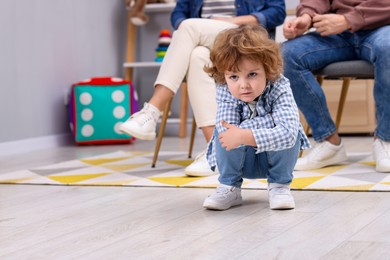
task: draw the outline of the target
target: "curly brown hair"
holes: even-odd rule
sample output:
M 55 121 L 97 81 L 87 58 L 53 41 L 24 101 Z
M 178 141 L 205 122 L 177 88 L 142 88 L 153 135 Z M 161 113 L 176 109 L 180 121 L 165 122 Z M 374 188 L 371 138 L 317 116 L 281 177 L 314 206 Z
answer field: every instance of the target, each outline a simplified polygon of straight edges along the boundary
M 241 59 L 246 58 L 255 62 L 259 62 L 263 64 L 265 69 L 266 77 L 269 81 L 276 81 L 282 72 L 283 68 L 283 60 L 282 58 L 279 44 L 269 37 L 268 32 L 262 26 L 256 25 L 240 25 L 239 27 L 225 30 L 217 35 L 213 46 L 210 52 L 210 57 L 212 64 L 204 67 L 204 71 L 214 78 L 217 83 L 222 84 L 226 83 L 224 75 L 224 71 L 239 71 L 238 64 Z

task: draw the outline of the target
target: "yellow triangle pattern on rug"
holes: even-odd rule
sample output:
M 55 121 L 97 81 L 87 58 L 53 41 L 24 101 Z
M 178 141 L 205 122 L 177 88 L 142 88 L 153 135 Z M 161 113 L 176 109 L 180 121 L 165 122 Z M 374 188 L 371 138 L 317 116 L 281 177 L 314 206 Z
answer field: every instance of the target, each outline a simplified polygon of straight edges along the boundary
M 293 189 L 303 189 L 314 183 L 319 180 L 323 178 L 325 178 L 325 176 L 316 176 L 312 177 L 308 177 L 298 178 L 294 178 L 290 186 Z
M 137 164 L 113 164 L 101 165 L 104 167 L 115 171 L 122 172 L 143 167 L 147 165 L 150 165 L 150 163 L 141 163 Z
M 108 163 L 113 162 L 120 161 L 129 158 L 102 158 L 98 159 L 89 159 L 79 160 L 82 162 L 93 165 L 99 165 Z
M 185 159 L 187 160 L 166 160 L 165 162 L 170 164 L 179 165 L 185 167 L 189 165 L 194 161 L 190 159 Z
M 188 184 L 197 180 L 202 179 L 202 177 L 191 177 L 184 176 L 180 177 L 153 177 L 149 178 L 150 180 L 165 184 L 167 184 L 173 186 L 180 187 L 183 185 Z
M 126 186 L 163 187 L 177 187 L 210 188 L 215 187 L 219 184 L 217 174 L 205 177 L 189 177 L 185 175 L 184 170 L 193 160 L 188 159 L 186 152 L 171 152 L 160 151 L 159 158 L 155 168 L 151 168 L 153 152 L 125 151 L 116 152 L 49 165 L 41 167 L 0 174 L 0 183 L 15 184 L 21 183 L 25 184 L 72 185 Z M 382 173 L 375 172 L 375 163 L 372 159 L 370 154 L 348 154 L 348 161 L 344 164 L 311 171 L 300 171 L 294 172 L 294 178 L 290 188 L 296 190 L 352 191 L 390 191 L 390 175 Z M 267 179 L 244 179 L 242 189 L 267 189 Z
M 60 183 L 67 184 L 75 184 L 79 182 L 107 175 L 110 173 L 100 173 L 98 174 L 75 175 L 61 176 L 48 176 L 48 178 L 49 178 Z

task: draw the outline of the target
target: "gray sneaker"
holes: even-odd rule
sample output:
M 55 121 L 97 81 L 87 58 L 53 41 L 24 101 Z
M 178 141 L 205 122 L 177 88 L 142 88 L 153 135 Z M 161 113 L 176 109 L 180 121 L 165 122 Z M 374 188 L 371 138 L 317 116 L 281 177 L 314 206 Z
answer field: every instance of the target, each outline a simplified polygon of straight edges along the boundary
M 290 191 L 290 189 L 289 185 L 273 183 L 268 184 L 268 191 L 270 208 L 273 209 L 291 209 L 295 208 L 295 202 L 293 197 Z
M 228 209 L 233 206 L 239 205 L 242 203 L 241 190 L 241 189 L 236 187 L 222 184 L 220 184 L 216 189 L 215 193 L 214 193 L 206 198 L 203 204 L 203 207 L 208 209 L 217 210 L 224 210 Z
M 138 112 L 134 113 L 128 120 L 120 125 L 119 130 L 138 139 L 145 140 L 154 140 L 156 136 L 156 130 L 157 122 L 160 116 L 160 112 L 158 108 L 148 103 L 145 103 L 143 108 Z

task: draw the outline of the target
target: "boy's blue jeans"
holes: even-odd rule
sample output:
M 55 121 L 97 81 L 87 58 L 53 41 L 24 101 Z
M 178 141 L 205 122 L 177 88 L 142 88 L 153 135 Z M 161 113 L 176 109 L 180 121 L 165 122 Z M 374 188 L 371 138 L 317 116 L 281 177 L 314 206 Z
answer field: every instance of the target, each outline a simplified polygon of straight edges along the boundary
M 216 143 L 216 154 L 218 169 L 220 173 L 219 182 L 226 185 L 238 187 L 240 188 L 244 178 L 252 179 L 263 178 L 267 178 L 268 182 L 269 183 L 290 184 L 293 178 L 293 174 L 292 173 L 297 160 L 300 149 L 300 141 L 298 136 L 296 143 L 292 148 L 284 150 L 276 151 L 263 152 L 256 154 L 255 147 L 249 146 L 241 146 L 229 151 L 222 147 L 219 141 L 217 131 L 214 132 Z
M 303 113 L 312 130 L 313 136 L 316 141 L 322 141 L 337 131 L 327 107 L 325 95 L 321 87 L 312 73 L 312 72 L 334 62 L 340 61 L 362 59 L 371 62 L 375 68 L 374 96 L 376 107 L 376 113 L 377 127 L 374 134 L 384 141 L 390 141 L 390 77 L 389 73 L 390 69 L 390 24 L 377 29 L 373 30 L 360 31 L 355 33 L 345 32 L 341 34 L 324 37 L 314 32 L 301 36 L 283 43 L 284 69 L 284 74 L 290 81 L 293 94 L 299 108 Z

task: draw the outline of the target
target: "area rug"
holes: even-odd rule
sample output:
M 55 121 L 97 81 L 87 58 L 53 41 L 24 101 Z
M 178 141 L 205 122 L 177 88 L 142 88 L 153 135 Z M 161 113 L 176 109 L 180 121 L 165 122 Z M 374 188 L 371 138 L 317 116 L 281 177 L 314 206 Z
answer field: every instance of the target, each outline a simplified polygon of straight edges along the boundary
M 184 168 L 192 162 L 185 152 L 173 152 L 161 151 L 155 168 L 151 168 L 153 152 L 121 151 L 112 153 L 54 164 L 46 166 L 0 174 L 0 183 L 5 184 L 65 185 L 106 186 L 161 187 L 213 188 L 218 185 L 218 175 L 206 177 L 187 177 L 184 173 Z M 390 174 L 379 173 L 375 171 L 375 164 L 370 154 L 348 154 L 348 161 L 344 164 L 311 171 L 294 171 L 294 179 L 291 185 L 291 189 L 298 190 L 356 191 L 390 191 Z M 264 179 L 253 180 L 245 179 L 242 188 L 247 189 L 266 189 L 268 182 Z

